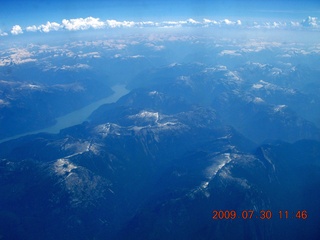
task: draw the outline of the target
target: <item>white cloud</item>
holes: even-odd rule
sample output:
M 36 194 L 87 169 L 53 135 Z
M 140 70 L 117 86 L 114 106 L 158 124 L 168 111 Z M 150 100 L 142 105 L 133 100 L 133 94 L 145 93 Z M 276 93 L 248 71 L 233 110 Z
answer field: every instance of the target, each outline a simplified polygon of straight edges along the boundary
M 230 25 L 242 25 L 242 24 L 241 20 L 233 21 L 232 21 L 228 19 L 223 19 L 225 20 L 221 21 L 221 24 Z
M 107 20 L 106 22 L 107 26 L 111 27 L 112 28 L 120 27 L 121 25 L 121 23 L 115 20 Z
M 111 20 L 107 20 L 106 23 L 107 26 L 111 28 L 124 27 L 133 27 L 137 25 L 144 26 L 143 22 L 139 23 L 136 23 L 132 21 L 124 21 L 120 22 L 122 21 Z M 147 22 L 147 25 L 151 24 L 149 23 L 151 22 Z
M 218 21 L 207 19 L 205 19 L 203 20 L 205 24 L 215 24 L 215 25 L 219 24 Z
M 282 29 L 295 28 L 300 26 L 300 24 L 296 22 L 279 22 L 273 21 L 275 22 L 253 22 L 253 24 L 248 23 L 247 27 L 249 28 L 258 29 Z
M 23 29 L 18 25 L 12 26 L 11 34 L 15 35 L 22 34 L 24 30 L 28 32 L 36 32 L 38 31 L 48 33 L 52 31 L 56 31 L 63 30 L 72 31 L 107 28 L 145 28 L 149 27 L 166 28 L 196 27 L 226 27 L 246 29 L 300 29 L 302 27 L 306 27 L 314 29 L 319 29 L 320 24 L 317 17 L 309 17 L 300 22 L 289 21 L 287 22 L 277 22 L 273 21 L 267 22 L 246 21 L 244 24 L 241 20 L 232 20 L 228 19 L 218 20 L 213 20 L 205 18 L 200 21 L 189 17 L 187 20 L 173 21 L 164 21 L 160 22 L 146 21 L 137 22 L 133 21 L 118 21 L 113 19 L 109 20 L 102 20 L 93 17 L 69 19 L 63 19 L 61 23 L 53 22 L 48 22 L 39 26 L 33 25 L 27 27 Z M 9 34 L 0 31 L 0 36 L 5 36 Z
M 27 32 L 36 32 L 38 30 L 37 26 L 33 25 L 32 26 L 28 26 L 26 29 Z
M 212 26 L 238 26 L 242 25 L 242 24 L 241 20 L 234 21 L 227 19 L 216 21 L 218 20 L 203 19 L 203 23 L 205 27 Z
M 299 22 L 295 22 L 291 21 L 290 24 L 292 27 L 299 27 L 300 25 L 300 23 Z
M 314 17 L 309 16 L 308 18 L 304 19 L 301 23 L 302 26 L 307 27 L 316 27 L 318 26 L 317 19 L 318 18 Z
M 137 24 L 135 22 L 131 21 L 123 21 L 122 24 L 123 27 L 133 27 Z
M 59 23 L 53 22 L 49 22 L 49 20 L 46 24 L 42 24 L 38 26 L 38 27 L 34 25 L 30 26 L 29 25 L 26 29 L 27 32 L 34 32 L 39 31 L 47 33 L 53 31 L 57 31 L 61 29 L 62 27 Z
M 141 27 L 152 26 L 159 26 L 159 23 L 156 23 L 152 21 L 146 21 L 144 22 L 139 22 L 139 24 Z
M 86 30 L 90 28 L 96 29 L 103 28 L 105 25 L 105 23 L 99 20 L 101 19 L 98 18 L 88 17 L 84 19 L 83 18 L 71 19 L 70 20 L 64 19 L 62 21 L 62 26 L 66 29 L 71 31 L 82 30 Z
M 61 27 L 61 25 L 55 22 L 49 22 L 49 21 L 45 24 L 43 24 L 38 27 L 38 31 L 39 30 L 43 32 L 47 33 L 53 30 L 56 31 L 58 31 Z
M 23 32 L 22 28 L 18 25 L 16 25 L 12 27 L 11 33 L 14 35 L 22 34 Z
M 161 27 L 168 28 L 177 27 L 181 27 L 182 25 L 183 24 L 187 22 L 184 21 L 164 21 L 163 23 L 162 21 Z
M 187 20 L 188 23 L 193 24 L 197 24 L 201 23 L 197 21 L 191 18 Z
M 1 29 L 0 31 L 0 36 L 7 36 L 9 34 L 5 32 L 4 31 L 3 33 Z
M 232 21 L 229 20 L 229 19 L 225 19 L 221 22 L 227 25 L 233 25 L 236 23 Z

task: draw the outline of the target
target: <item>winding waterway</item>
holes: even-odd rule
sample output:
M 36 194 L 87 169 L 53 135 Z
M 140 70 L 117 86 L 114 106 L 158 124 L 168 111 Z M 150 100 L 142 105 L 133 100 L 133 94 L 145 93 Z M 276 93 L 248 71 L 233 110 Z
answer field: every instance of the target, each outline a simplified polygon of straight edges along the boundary
M 0 143 L 27 135 L 40 133 L 44 132 L 45 133 L 59 133 L 60 130 L 66 128 L 82 123 L 87 120 L 92 113 L 103 104 L 111 103 L 115 102 L 120 98 L 125 95 L 130 91 L 127 90 L 125 85 L 116 85 L 111 88 L 115 92 L 110 96 L 90 104 L 78 110 L 72 112 L 61 117 L 57 118 L 57 121 L 55 125 L 42 129 L 13 136 L 8 138 L 2 139 L 1 138 Z

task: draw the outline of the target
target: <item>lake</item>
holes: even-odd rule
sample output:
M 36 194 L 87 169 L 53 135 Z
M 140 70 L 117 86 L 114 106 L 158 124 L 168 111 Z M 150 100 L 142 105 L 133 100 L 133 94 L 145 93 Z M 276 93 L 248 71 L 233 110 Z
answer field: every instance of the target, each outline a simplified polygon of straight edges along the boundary
M 86 106 L 78 110 L 72 112 L 56 119 L 57 121 L 55 125 L 42 129 L 13 136 L 8 138 L 2 139 L 1 138 L 0 143 L 10 140 L 18 138 L 23 136 L 45 132 L 46 133 L 59 133 L 61 129 L 67 128 L 75 125 L 80 124 L 87 120 L 92 113 L 98 108 L 102 105 L 115 102 L 120 98 L 125 95 L 130 91 L 127 90 L 125 85 L 116 85 L 111 88 L 115 92 L 111 96 L 97 101 Z

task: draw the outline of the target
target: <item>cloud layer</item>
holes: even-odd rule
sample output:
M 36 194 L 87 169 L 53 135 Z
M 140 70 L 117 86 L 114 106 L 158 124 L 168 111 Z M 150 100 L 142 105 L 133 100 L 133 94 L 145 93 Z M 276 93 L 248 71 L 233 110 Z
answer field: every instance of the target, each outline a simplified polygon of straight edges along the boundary
M 223 27 L 249 29 L 305 29 L 320 30 L 320 21 L 315 17 L 310 16 L 300 22 L 296 22 L 292 21 L 288 22 L 276 22 L 278 21 L 270 22 L 244 22 L 240 20 L 231 20 L 227 19 L 219 20 L 203 19 L 199 21 L 190 18 L 186 20 L 178 21 L 164 21 L 160 22 L 144 21 L 137 22 L 133 21 L 101 20 L 98 18 L 91 17 L 71 19 L 63 19 L 61 23 L 53 22 L 49 22 L 36 26 L 37 25 L 28 26 L 24 29 L 19 25 L 13 26 L 10 32 L 13 35 L 23 34 L 25 32 L 41 32 L 48 33 L 54 31 L 75 31 L 92 29 L 115 28 L 145 28 L 149 27 L 164 28 L 198 27 L 208 28 L 209 27 Z M 0 31 L 0 36 L 7 36 L 8 33 Z

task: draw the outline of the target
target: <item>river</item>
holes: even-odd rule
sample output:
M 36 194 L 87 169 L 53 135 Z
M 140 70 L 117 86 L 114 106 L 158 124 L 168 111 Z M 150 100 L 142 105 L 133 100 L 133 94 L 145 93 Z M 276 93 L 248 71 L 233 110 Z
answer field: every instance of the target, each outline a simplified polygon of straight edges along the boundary
M 130 91 L 127 90 L 125 85 L 116 85 L 111 88 L 115 92 L 111 96 L 97 101 L 86 106 L 78 110 L 72 112 L 61 117 L 57 118 L 57 121 L 55 125 L 46 128 L 17 135 L 7 138 L 0 140 L 0 143 L 28 135 L 40 133 L 44 132 L 45 133 L 52 133 L 54 134 L 59 133 L 60 130 L 66 128 L 82 123 L 87 120 L 92 113 L 103 104 L 111 103 L 115 102 L 120 98 L 125 95 Z

